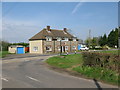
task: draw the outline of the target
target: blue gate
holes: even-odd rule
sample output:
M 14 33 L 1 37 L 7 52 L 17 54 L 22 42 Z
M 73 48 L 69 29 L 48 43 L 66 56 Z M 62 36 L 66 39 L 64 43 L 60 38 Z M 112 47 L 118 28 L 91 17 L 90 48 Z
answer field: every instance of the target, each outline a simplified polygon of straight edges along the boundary
M 17 47 L 17 54 L 24 54 L 24 47 Z

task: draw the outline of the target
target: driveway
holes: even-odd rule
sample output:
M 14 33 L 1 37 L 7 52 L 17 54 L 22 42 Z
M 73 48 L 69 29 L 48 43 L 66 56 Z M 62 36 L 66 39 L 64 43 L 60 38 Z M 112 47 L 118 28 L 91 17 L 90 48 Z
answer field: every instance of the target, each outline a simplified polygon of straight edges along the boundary
M 44 61 L 48 58 L 52 56 L 50 55 L 31 55 L 27 54 L 25 55 L 17 56 L 13 58 L 12 59 L 12 55 L 9 59 L 8 57 L 3 60 L 2 65 L 2 87 L 5 88 L 117 88 L 116 86 L 105 84 L 98 82 L 94 80 L 89 80 L 72 76 L 70 75 L 57 72 L 54 71 L 49 69 L 49 68 L 45 66 L 45 62 Z

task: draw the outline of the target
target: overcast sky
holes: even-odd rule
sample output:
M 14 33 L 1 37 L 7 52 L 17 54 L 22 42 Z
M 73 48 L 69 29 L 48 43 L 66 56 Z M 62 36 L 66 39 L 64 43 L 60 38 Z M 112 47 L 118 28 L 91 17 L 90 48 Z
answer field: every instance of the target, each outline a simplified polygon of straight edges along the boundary
M 108 34 L 110 31 L 118 26 L 118 3 L 116 2 L 71 2 L 35 2 L 37 3 L 31 2 L 15 2 L 17 3 L 11 2 L 4 2 L 2 8 L 2 16 L 3 20 L 2 25 L 3 23 L 2 31 L 3 39 L 10 42 L 27 42 L 29 41 L 27 40 L 40 31 L 48 25 L 50 25 L 52 29 L 62 29 L 66 27 L 66 28 L 71 29 L 73 34 L 79 38 L 85 40 L 88 36 L 89 28 L 91 31 L 91 36 L 94 37 L 102 35 L 105 33 Z

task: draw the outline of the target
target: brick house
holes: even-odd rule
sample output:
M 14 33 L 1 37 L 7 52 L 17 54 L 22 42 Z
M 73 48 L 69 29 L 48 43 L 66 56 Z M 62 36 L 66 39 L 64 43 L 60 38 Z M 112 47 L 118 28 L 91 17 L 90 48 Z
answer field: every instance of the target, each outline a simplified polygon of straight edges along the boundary
M 45 28 L 31 38 L 29 39 L 30 49 L 30 53 L 37 53 L 41 54 L 48 53 L 53 53 L 68 52 L 74 52 L 75 50 L 79 50 L 77 49 L 78 47 L 78 41 L 77 37 L 75 37 L 69 33 L 68 33 L 66 28 L 65 28 L 62 30 L 51 29 L 50 26 L 47 26 L 47 28 Z

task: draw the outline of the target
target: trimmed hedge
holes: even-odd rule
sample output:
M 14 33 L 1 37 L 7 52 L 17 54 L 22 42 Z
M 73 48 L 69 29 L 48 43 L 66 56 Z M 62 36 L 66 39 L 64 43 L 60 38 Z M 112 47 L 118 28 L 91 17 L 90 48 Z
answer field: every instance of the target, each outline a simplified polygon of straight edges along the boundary
M 109 69 L 114 70 L 118 72 L 120 72 L 117 70 L 120 70 L 120 56 L 118 55 L 111 54 L 105 53 L 90 52 L 84 52 L 82 53 L 83 57 L 83 66 L 98 67 L 99 66 L 100 67 Z

